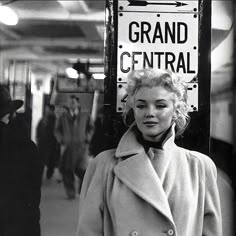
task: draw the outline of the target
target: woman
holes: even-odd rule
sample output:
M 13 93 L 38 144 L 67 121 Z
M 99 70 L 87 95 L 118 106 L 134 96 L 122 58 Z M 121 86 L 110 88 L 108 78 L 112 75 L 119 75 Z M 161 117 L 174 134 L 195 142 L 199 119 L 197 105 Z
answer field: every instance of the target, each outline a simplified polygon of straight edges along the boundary
M 219 197 L 216 180 L 216 168 L 210 158 L 198 152 L 187 150 L 176 145 L 173 140 L 184 131 L 188 122 L 187 90 L 186 86 L 177 75 L 168 71 L 147 69 L 149 70 L 133 71 L 129 77 L 127 90 L 128 98 L 125 109 L 124 116 L 126 123 L 132 123 L 128 131 L 124 134 L 115 150 L 109 150 L 101 153 L 92 161 L 87 170 L 83 184 L 80 199 L 78 230 L 78 236 L 114 236 L 137 235 L 148 236 L 178 235 L 183 236 L 221 236 L 221 218 Z

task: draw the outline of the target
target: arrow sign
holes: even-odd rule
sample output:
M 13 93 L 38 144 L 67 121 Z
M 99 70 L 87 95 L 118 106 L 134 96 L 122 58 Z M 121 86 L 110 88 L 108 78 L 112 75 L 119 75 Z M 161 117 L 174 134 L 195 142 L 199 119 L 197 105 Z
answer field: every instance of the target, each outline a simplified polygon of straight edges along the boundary
M 172 5 L 178 7 L 188 5 L 188 4 L 176 1 L 175 3 L 170 3 L 166 2 L 168 3 L 151 2 L 144 1 L 140 0 L 128 0 L 129 3 L 128 6 L 140 6 L 155 5 L 164 5 L 168 6 Z

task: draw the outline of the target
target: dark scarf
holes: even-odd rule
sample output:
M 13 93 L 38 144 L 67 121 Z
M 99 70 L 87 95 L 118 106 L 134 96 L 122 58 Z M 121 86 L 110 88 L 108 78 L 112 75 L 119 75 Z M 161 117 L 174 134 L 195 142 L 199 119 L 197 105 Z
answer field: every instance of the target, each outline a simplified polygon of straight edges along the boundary
M 137 140 L 144 148 L 145 152 L 149 152 L 148 151 L 150 147 L 157 149 L 162 149 L 163 143 L 164 139 L 165 140 L 171 129 L 171 127 L 167 129 L 161 138 L 161 140 L 156 142 L 150 141 L 148 141 L 144 139 L 142 134 L 138 129 L 137 127 Z

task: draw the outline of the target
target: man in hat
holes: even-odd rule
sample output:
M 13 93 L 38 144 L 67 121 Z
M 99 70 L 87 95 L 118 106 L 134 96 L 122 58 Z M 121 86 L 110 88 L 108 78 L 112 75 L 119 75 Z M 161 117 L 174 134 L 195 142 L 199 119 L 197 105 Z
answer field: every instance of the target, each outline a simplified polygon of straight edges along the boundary
M 42 163 L 41 163 L 36 145 L 32 142 L 27 131 L 27 126 L 22 117 L 16 114 L 16 111 L 23 105 L 23 101 L 19 100 L 12 100 L 8 90 L 5 86 L 0 85 L 0 184 L 1 188 L 0 201 L 0 235 L 11 236 L 19 235 L 22 236 L 40 236 L 40 226 L 39 222 L 40 218 L 40 213 L 39 208 L 41 189 L 41 181 Z
M 2 123 L 8 124 L 10 116 L 10 114 L 12 114 L 17 110 L 23 105 L 23 101 L 21 100 L 11 100 L 11 98 L 8 89 L 4 86 L 1 85 L 0 88 L 0 118 Z

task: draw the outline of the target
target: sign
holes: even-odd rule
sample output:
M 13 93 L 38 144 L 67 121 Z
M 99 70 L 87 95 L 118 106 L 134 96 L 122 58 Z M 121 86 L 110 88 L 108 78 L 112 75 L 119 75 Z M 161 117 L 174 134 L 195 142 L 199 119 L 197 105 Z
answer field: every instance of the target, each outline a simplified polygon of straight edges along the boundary
M 162 1 L 156 0 L 119 0 L 119 6 L 118 10 L 120 11 L 124 11 L 129 12 L 127 11 L 134 12 L 155 12 L 153 13 L 160 12 L 166 12 L 171 13 L 169 12 L 176 13 L 193 13 L 198 12 L 198 1 L 195 0 L 191 1 L 184 1 L 178 0 L 180 1 L 166 0 Z
M 118 4 L 118 27 L 117 50 L 117 83 L 127 83 L 127 76 L 131 71 L 146 68 L 156 68 L 169 69 L 180 74 L 185 82 L 197 82 L 198 64 L 198 22 L 199 18 L 198 7 L 198 1 L 157 1 L 151 0 L 147 1 L 141 0 L 120 0 Z M 119 95 L 119 90 L 117 90 L 117 99 Z M 195 103 L 193 107 L 198 107 Z M 196 97 L 192 100 L 196 101 Z M 117 110 L 118 112 L 118 103 Z
M 188 83 L 188 88 L 187 93 L 188 99 L 188 103 L 190 110 L 190 112 L 197 111 L 198 109 L 198 83 Z M 127 83 L 117 83 L 117 103 L 117 112 L 119 112 L 123 111 L 124 107 L 127 97 L 126 89 L 127 85 Z

